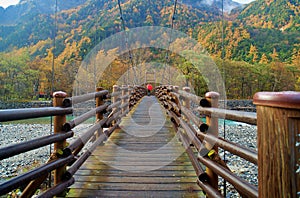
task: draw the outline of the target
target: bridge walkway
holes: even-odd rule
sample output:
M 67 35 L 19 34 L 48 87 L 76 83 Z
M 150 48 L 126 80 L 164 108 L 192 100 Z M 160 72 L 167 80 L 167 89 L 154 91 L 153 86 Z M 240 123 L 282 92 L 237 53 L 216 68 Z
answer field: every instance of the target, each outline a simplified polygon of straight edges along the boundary
M 140 102 L 122 121 L 119 129 L 116 130 L 105 144 L 99 145 L 95 151 L 83 165 L 74 177 L 76 181 L 71 187 L 67 197 L 199 197 L 204 196 L 202 191 L 196 183 L 196 175 L 191 163 L 183 147 L 179 141 L 171 122 L 166 113 L 154 96 L 145 96 Z

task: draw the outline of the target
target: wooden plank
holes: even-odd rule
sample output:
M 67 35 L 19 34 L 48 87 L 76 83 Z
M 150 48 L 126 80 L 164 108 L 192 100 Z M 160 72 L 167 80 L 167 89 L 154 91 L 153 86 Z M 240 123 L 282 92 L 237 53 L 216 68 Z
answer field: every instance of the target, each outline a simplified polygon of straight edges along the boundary
M 99 183 L 95 182 L 81 182 L 75 181 L 77 182 L 71 186 L 74 188 L 81 189 L 102 190 L 115 190 L 124 191 L 128 190 L 131 191 L 138 190 L 159 191 L 182 191 L 191 189 L 191 188 L 195 190 L 199 190 L 199 188 L 196 182 L 190 183 L 163 183 L 155 184 L 135 183 L 117 183 L 103 182 Z
M 127 176 L 136 177 L 141 177 L 141 173 L 128 172 L 119 170 L 117 169 L 102 170 L 96 169 L 80 169 L 76 174 L 76 176 L 87 176 L 91 175 L 96 177 L 97 176 L 119 176 L 123 177 Z M 142 173 L 143 175 L 143 177 L 177 177 L 175 176 L 182 177 L 194 177 L 195 175 L 195 171 L 193 170 L 187 170 L 183 171 L 179 170 L 178 171 L 172 170 L 156 170 L 154 171 L 149 171 Z
M 151 162 L 168 161 L 175 161 L 173 160 L 180 161 L 187 161 L 190 159 L 186 156 L 180 156 L 178 159 L 176 156 L 166 157 L 165 155 L 153 156 L 150 155 L 146 156 L 131 156 L 133 157 L 125 156 L 120 156 L 104 155 L 106 156 L 101 156 L 101 159 L 99 160 L 107 161 L 111 160 L 118 161 L 129 161 L 133 162 L 138 161 L 146 162 L 150 161 Z M 92 159 L 91 159 L 86 160 L 90 162 L 95 161 Z
M 120 161 L 114 160 L 104 160 L 100 162 L 98 161 L 87 161 L 93 163 L 93 165 L 101 165 L 104 163 L 105 163 L 111 166 L 155 166 L 161 162 L 163 164 L 168 163 L 168 165 L 175 166 L 186 166 L 190 165 L 190 162 L 182 161 L 177 161 L 170 163 L 167 161 L 128 161 L 118 160 Z
M 141 175 L 137 177 L 132 177 L 131 175 L 125 176 L 120 176 L 100 177 L 95 177 L 92 175 L 88 176 L 84 176 L 80 175 L 81 176 L 76 176 L 75 179 L 78 182 L 87 182 L 85 181 L 91 182 L 100 183 L 98 182 L 115 183 L 142 183 L 151 184 L 178 183 L 194 183 L 198 179 L 194 176 L 190 177 L 182 176 L 162 177 L 143 177 L 141 173 Z
M 168 155 L 170 156 L 162 155 L 151 155 L 135 156 L 117 155 L 116 156 L 108 155 L 104 155 L 100 157 L 102 158 L 93 159 L 95 158 L 88 159 L 88 161 L 99 161 L 99 159 L 104 161 L 114 160 L 115 161 L 144 161 L 142 162 L 151 161 L 167 161 L 171 162 L 176 160 L 177 161 L 187 161 L 189 158 L 186 156 L 182 156 L 178 157 L 175 155 Z
M 124 191 L 112 190 L 108 191 L 104 190 L 96 190 L 76 189 L 76 191 L 71 191 L 68 195 L 68 197 L 72 197 L 77 198 L 84 197 L 84 198 L 93 196 L 94 197 L 114 197 L 119 198 L 121 194 L 123 196 L 122 197 L 126 198 L 145 197 L 166 198 L 182 197 L 189 198 L 201 197 L 205 197 L 205 195 L 200 191 L 196 191 L 193 189 L 188 190 L 187 192 L 185 191 L 145 191 L 141 190 L 129 191 Z
M 194 170 L 192 166 L 178 165 L 171 166 L 171 165 L 161 167 L 158 165 L 159 166 L 148 165 L 140 166 L 136 167 L 131 165 L 125 166 L 126 165 L 118 166 L 117 165 L 114 167 L 118 167 L 119 169 L 127 171 L 132 172 L 139 170 L 139 172 L 143 172 L 151 170 L 157 170 L 157 169 L 166 171 L 167 170 L 176 170 L 181 171 L 190 170 Z M 106 165 L 91 165 L 93 164 L 87 165 L 86 164 L 82 166 L 82 169 L 94 169 L 94 170 L 98 169 L 109 170 L 113 169 L 113 167 Z

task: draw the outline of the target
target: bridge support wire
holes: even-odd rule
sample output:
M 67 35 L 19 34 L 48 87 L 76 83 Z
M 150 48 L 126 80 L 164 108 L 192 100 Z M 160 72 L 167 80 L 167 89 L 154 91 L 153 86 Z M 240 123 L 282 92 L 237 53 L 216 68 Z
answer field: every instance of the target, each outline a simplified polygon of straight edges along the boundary
M 128 41 L 128 34 L 126 30 L 125 20 L 123 14 L 122 8 L 120 0 L 118 0 L 118 4 L 120 16 L 121 23 L 121 27 L 125 34 L 125 45 L 128 50 L 129 58 L 129 60 L 131 64 L 131 68 L 133 71 L 134 78 L 133 80 L 133 84 L 136 85 L 137 81 L 137 77 L 135 67 L 134 68 L 133 55 L 131 49 L 129 48 Z M 128 74 L 127 85 L 129 85 L 129 75 L 130 67 L 128 67 Z
M 168 43 L 167 51 L 166 52 L 164 68 L 162 79 L 162 80 L 161 84 L 165 84 L 163 83 L 165 79 L 167 80 L 168 83 L 170 86 L 171 82 L 171 70 L 170 65 L 168 69 L 169 74 L 168 79 L 166 79 L 166 77 L 165 76 L 167 75 L 165 75 L 168 64 L 170 59 L 169 58 L 170 44 L 171 46 L 173 32 L 174 26 L 175 18 L 177 7 L 177 0 L 174 0 L 174 7 L 171 20 L 171 33 Z

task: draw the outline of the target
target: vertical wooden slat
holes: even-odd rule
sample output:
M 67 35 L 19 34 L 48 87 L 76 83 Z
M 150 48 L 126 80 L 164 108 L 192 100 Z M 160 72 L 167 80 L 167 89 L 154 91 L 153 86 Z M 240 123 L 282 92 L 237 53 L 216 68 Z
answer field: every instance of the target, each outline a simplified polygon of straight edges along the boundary
M 218 126 L 218 117 L 213 114 L 210 114 L 212 115 L 206 117 L 206 122 L 209 127 L 208 132 L 206 132 L 216 137 L 220 136 L 219 135 Z M 207 92 L 205 96 L 206 100 L 210 103 L 211 107 L 218 108 L 219 94 L 215 92 Z M 211 170 L 212 169 L 207 168 L 206 171 L 210 179 L 210 183 L 214 189 L 218 189 L 218 175 Z M 218 147 L 214 145 L 214 142 L 208 142 L 207 140 L 206 144 L 206 148 L 210 150 L 213 149 L 216 151 L 214 152 L 218 152 Z
M 59 133 L 63 131 L 63 126 L 66 121 L 66 115 L 62 115 L 58 116 L 54 116 L 54 134 Z M 56 107 L 62 107 L 63 105 L 63 99 L 67 97 L 67 94 L 64 92 L 55 92 L 53 95 L 53 106 Z M 66 171 L 66 167 L 64 166 L 59 168 L 54 171 L 54 185 L 56 185 L 61 182 L 62 178 L 62 176 L 65 172 Z M 59 142 L 58 142 L 54 144 L 54 152 L 58 153 L 63 151 L 63 150 L 66 146 L 66 140 L 63 141 Z
M 257 106 L 258 147 L 258 169 L 259 191 L 259 197 L 287 197 L 296 198 L 297 194 L 300 190 L 299 186 L 300 182 L 299 172 L 297 172 L 297 163 L 299 163 L 299 147 L 297 148 L 299 141 L 300 117 L 300 92 L 279 92 L 275 93 L 267 92 L 256 93 L 254 97 L 254 102 Z
M 104 104 L 104 102 L 103 97 L 97 97 L 96 100 L 96 107 L 98 107 Z M 96 120 L 98 121 L 103 119 L 103 113 L 99 112 L 101 113 L 97 113 L 96 116 Z M 101 88 L 103 87 L 99 87 L 95 89 L 97 90 L 95 91 L 99 92 L 105 89 Z
M 119 91 L 120 89 L 118 85 L 114 85 L 113 88 L 113 93 L 115 93 Z M 120 96 L 114 96 L 112 99 L 112 103 L 116 103 L 118 101 L 119 97 Z M 115 112 L 117 111 L 117 107 L 115 108 L 113 108 L 112 111 Z M 117 119 L 116 117 L 114 122 L 113 120 L 113 124 L 115 124 Z
M 126 85 L 123 85 L 122 88 L 122 97 L 126 96 L 127 92 L 127 88 L 128 89 Z M 127 99 L 124 99 L 123 97 L 122 101 L 122 105 L 125 104 Z M 123 107 L 122 112 L 123 113 L 126 111 L 126 107 Z

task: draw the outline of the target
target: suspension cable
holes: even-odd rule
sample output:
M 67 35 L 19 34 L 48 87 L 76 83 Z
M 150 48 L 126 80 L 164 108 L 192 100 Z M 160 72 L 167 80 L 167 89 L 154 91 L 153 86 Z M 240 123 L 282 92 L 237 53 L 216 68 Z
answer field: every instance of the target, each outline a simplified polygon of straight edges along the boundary
M 177 6 L 177 0 L 175 0 L 174 3 L 174 7 L 172 17 L 171 28 L 173 31 L 175 18 Z
M 55 73 L 55 57 L 56 43 L 57 25 L 58 22 L 57 21 L 58 3 L 57 0 L 55 0 L 55 7 L 54 20 L 53 37 L 53 41 L 52 58 L 52 63 L 51 80 L 51 94 L 53 94 L 55 90 L 54 91 Z M 50 136 L 53 132 L 53 118 L 54 117 L 50 116 L 50 132 L 49 130 Z M 52 184 L 52 178 L 51 174 L 49 174 L 48 179 L 49 180 L 48 183 L 49 188 L 51 188 Z M 49 156 L 51 155 L 52 151 L 52 145 L 49 145 Z M 51 101 L 51 106 L 53 106 L 53 101 Z
M 172 41 L 172 37 L 174 28 L 176 11 L 177 7 L 177 0 L 174 0 L 173 9 L 173 11 L 171 21 L 171 34 L 169 38 L 168 45 L 165 57 L 164 72 L 163 70 L 162 82 L 165 78 L 165 76 L 167 65 L 167 64 L 169 61 L 169 54 L 170 46 Z M 171 70 L 170 70 L 171 68 L 169 67 L 169 72 L 168 70 L 169 74 L 168 82 L 170 85 L 171 77 Z
M 125 45 L 128 50 L 129 58 L 131 65 L 132 68 L 134 73 L 134 79 L 133 84 L 136 84 L 136 77 L 137 79 L 136 72 L 134 67 L 133 56 L 132 51 L 130 49 L 128 45 L 128 37 L 127 33 L 128 34 L 126 30 L 125 20 L 123 14 L 122 8 L 120 0 L 118 0 L 118 5 L 120 14 L 121 26 L 121 27 L 125 34 Z M 127 81 L 127 84 L 129 84 L 129 81 Z M 129 74 L 129 69 L 128 71 L 128 76 Z
M 224 61 L 225 55 L 224 38 L 224 0 L 222 0 L 221 20 L 221 27 L 222 45 L 222 51 L 221 55 L 222 63 L 223 76 L 224 84 L 224 88 L 226 85 L 226 73 Z M 226 190 L 227 183 L 225 179 L 223 181 L 223 189 L 224 197 L 228 196 L 227 195 L 227 188 Z M 226 139 L 226 121 L 224 117 L 223 124 L 223 138 Z M 226 98 L 226 94 L 225 92 L 224 99 L 224 109 L 226 106 L 226 102 L 227 104 Z M 223 160 L 226 162 L 226 151 L 224 150 Z
M 57 12 L 58 8 L 57 4 L 57 0 L 55 0 L 55 9 L 54 24 L 53 37 L 53 41 L 52 58 L 52 68 L 51 87 L 51 91 L 53 95 L 54 90 L 55 74 L 55 56 L 56 42 L 57 26 Z

